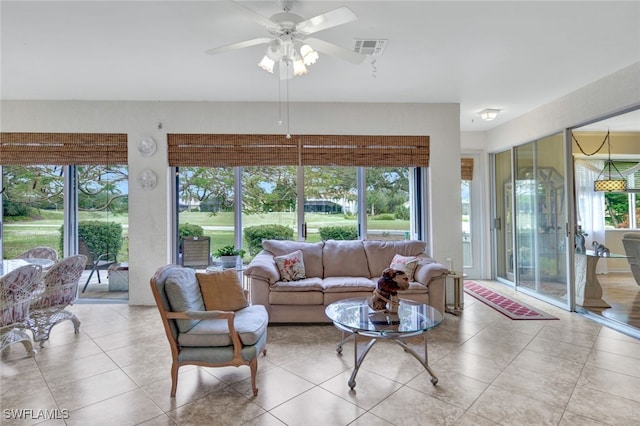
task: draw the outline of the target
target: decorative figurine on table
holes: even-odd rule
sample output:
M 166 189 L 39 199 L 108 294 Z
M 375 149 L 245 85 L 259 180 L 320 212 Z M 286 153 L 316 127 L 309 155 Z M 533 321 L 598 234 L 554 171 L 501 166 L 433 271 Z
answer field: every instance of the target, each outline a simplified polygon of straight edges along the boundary
M 585 237 L 589 235 L 581 229 L 583 228 L 579 224 L 575 237 L 575 249 L 576 253 L 585 253 L 586 251 L 586 242 Z
M 398 314 L 399 298 L 397 292 L 401 290 L 405 290 L 409 288 L 409 282 L 407 274 L 404 271 L 390 268 L 386 268 L 383 272 L 382 276 L 377 283 L 377 287 L 374 291 L 368 302 L 369 306 L 376 311 L 386 310 L 386 312 L 393 314 Z
M 610 254 L 610 249 L 605 246 L 597 241 L 593 241 L 592 245 L 596 255 L 602 257 L 608 257 Z

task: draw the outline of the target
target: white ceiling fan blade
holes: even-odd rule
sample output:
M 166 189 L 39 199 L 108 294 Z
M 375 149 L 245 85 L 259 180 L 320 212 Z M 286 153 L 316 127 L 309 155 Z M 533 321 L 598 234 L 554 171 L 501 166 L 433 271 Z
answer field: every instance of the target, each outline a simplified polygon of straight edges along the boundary
M 296 29 L 300 32 L 306 34 L 310 34 L 350 22 L 354 21 L 358 18 L 353 11 L 347 7 L 342 7 L 335 9 L 319 15 L 300 22 L 296 25 Z
M 277 23 L 249 8 L 241 4 L 234 1 L 229 0 L 228 4 L 233 7 L 239 12 L 246 16 L 247 18 L 251 19 L 260 25 L 264 26 L 266 28 L 270 29 L 279 27 L 278 23 Z
M 267 44 L 273 41 L 273 39 L 268 37 L 262 37 L 235 43 L 215 48 L 210 49 L 205 52 L 208 54 L 217 54 L 240 49 L 257 45 Z
M 315 38 L 307 38 L 303 41 L 314 49 L 325 54 L 337 57 L 346 61 L 356 64 L 362 63 L 366 57 L 365 55 L 349 50 L 328 42 Z

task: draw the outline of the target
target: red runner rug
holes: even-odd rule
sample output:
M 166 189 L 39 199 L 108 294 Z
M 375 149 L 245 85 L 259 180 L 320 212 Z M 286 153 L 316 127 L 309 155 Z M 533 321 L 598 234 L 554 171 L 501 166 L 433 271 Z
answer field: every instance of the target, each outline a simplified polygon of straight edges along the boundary
M 468 294 L 489 306 L 513 320 L 556 320 L 558 319 L 535 308 L 509 298 L 494 291 L 474 281 L 464 281 L 464 291 Z

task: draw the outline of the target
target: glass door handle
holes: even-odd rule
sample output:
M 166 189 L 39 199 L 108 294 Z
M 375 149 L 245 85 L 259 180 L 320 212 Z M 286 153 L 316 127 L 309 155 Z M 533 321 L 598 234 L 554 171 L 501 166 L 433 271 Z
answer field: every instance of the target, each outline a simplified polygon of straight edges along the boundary
M 302 226 L 302 235 L 305 240 L 307 237 L 307 224 L 305 221 Z

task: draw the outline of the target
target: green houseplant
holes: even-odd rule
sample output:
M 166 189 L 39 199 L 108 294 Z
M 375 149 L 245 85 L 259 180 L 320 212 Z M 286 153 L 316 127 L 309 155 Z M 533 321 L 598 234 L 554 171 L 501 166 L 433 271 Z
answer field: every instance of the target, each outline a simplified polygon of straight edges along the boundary
M 213 253 L 218 258 L 219 258 L 222 263 L 223 268 L 232 268 L 237 266 L 239 262 L 240 258 L 242 258 L 246 252 L 242 249 L 236 249 L 233 245 L 228 245 L 220 248 Z

